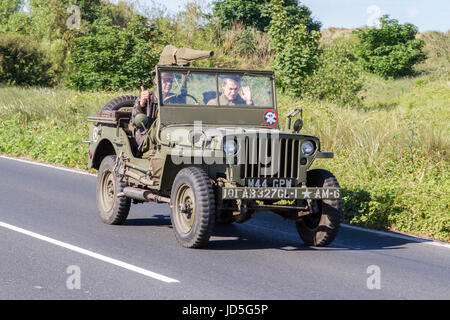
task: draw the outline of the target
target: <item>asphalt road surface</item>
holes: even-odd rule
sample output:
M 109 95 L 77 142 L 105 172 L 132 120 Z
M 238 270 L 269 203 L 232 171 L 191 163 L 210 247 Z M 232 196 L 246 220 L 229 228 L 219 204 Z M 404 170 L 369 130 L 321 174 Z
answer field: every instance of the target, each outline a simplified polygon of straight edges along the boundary
M 95 193 L 97 177 L 0 158 L 0 299 L 220 299 L 281 300 L 322 299 L 450 299 L 450 246 L 406 237 L 399 237 L 342 226 L 339 234 L 331 246 L 324 248 L 310 248 L 304 245 L 296 232 L 294 224 L 274 214 L 262 213 L 243 224 L 217 225 L 207 249 L 183 249 L 176 241 L 171 226 L 168 205 L 145 204 L 133 205 L 125 225 L 113 226 L 103 224 L 97 214 Z

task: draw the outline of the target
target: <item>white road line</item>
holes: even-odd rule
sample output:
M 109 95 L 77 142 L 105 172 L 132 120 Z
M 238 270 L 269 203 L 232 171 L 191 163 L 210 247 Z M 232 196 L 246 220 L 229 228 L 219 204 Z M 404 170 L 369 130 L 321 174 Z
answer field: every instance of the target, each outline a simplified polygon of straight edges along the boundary
M 450 249 L 450 244 L 443 243 L 432 240 L 411 236 L 382 231 L 370 229 L 363 228 L 349 225 L 345 224 L 340 225 L 345 228 L 376 234 L 396 238 L 413 241 L 414 242 L 430 245 L 442 247 Z
M 443 243 L 431 240 L 410 236 L 397 234 L 395 233 L 363 228 L 349 225 L 345 224 L 340 224 L 341 228 L 346 228 L 364 232 L 367 232 L 377 234 L 388 237 L 403 239 L 422 244 L 432 245 L 450 249 L 450 244 Z M 263 229 L 269 231 L 273 231 L 273 229 L 268 227 L 255 225 L 251 225 L 247 224 L 246 226 L 252 228 L 259 229 Z M 290 232 L 281 230 L 277 230 L 278 233 L 282 233 L 290 236 L 298 234 L 295 232 Z
M 399 234 L 392 232 L 381 231 L 372 229 L 368 229 L 341 223 L 340 227 L 345 228 L 352 229 L 358 231 L 371 233 L 393 238 L 397 238 L 407 240 L 418 243 L 423 244 L 436 246 L 445 248 L 450 249 L 450 244 L 440 242 L 432 240 L 411 236 Z M 270 231 L 274 231 L 272 228 L 258 225 L 251 225 L 247 224 L 246 226 L 251 228 L 262 229 Z M 278 233 L 282 233 L 290 236 L 298 234 L 295 232 L 290 232 L 281 230 L 277 230 Z
M 34 232 L 11 225 L 0 221 L 0 226 L 23 234 L 56 245 L 76 252 L 123 268 L 167 283 L 179 283 L 179 281 L 151 271 L 129 264 L 125 262 L 102 255 L 73 245 L 38 234 Z
M 16 158 L 0 155 L 0 158 L 6 159 L 14 161 L 20 162 L 37 166 L 45 167 L 73 173 L 96 177 L 97 175 L 85 171 L 74 169 L 67 168 L 38 162 Z

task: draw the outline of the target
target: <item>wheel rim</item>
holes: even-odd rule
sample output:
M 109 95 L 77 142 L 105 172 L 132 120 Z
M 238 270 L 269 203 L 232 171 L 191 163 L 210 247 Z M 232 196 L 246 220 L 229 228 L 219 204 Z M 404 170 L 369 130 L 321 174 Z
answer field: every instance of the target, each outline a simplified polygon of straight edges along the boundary
M 195 198 L 194 193 L 191 187 L 185 184 L 184 184 L 179 187 L 176 198 L 174 210 L 175 212 L 175 220 L 177 229 L 182 233 L 186 234 L 190 232 L 194 226 L 195 214 Z
M 110 172 L 108 171 L 104 173 L 102 180 L 102 189 L 101 187 L 102 193 L 101 199 L 102 201 L 102 205 L 105 210 L 105 211 L 109 211 L 113 208 L 115 200 L 116 189 L 114 175 Z

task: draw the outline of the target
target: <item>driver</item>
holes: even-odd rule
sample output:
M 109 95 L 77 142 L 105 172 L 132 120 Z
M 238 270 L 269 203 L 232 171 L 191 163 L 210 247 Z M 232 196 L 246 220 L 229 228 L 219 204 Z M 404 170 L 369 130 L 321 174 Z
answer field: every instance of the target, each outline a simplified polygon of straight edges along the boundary
M 217 105 L 219 102 L 220 106 L 248 105 L 254 105 L 252 98 L 251 91 L 249 86 L 240 86 L 240 76 L 229 76 L 225 76 L 222 83 L 222 92 L 219 97 L 219 101 L 218 102 L 216 98 L 211 99 L 207 104 L 210 105 Z M 240 88 L 241 90 L 241 94 L 239 94 Z
M 174 80 L 174 75 L 170 73 L 161 73 L 161 88 L 163 101 L 172 96 L 174 96 L 174 94 L 170 92 L 172 88 L 173 78 Z M 135 104 L 142 113 L 144 113 L 142 110 L 145 108 L 147 100 L 151 97 L 151 102 L 157 103 L 157 88 L 150 92 L 145 90 L 141 86 L 141 93 L 139 98 L 137 99 Z M 156 86 L 156 79 L 155 77 L 154 82 Z

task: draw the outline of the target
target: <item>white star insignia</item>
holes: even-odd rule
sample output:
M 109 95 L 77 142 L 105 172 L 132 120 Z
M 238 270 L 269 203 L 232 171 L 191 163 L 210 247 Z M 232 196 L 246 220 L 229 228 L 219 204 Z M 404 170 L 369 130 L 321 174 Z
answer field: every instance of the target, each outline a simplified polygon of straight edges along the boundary
M 310 196 L 311 192 L 306 189 L 306 191 L 302 192 L 302 193 L 305 199 L 306 198 L 310 198 Z

